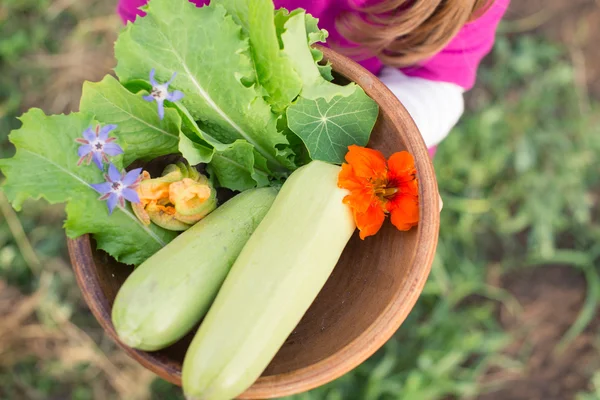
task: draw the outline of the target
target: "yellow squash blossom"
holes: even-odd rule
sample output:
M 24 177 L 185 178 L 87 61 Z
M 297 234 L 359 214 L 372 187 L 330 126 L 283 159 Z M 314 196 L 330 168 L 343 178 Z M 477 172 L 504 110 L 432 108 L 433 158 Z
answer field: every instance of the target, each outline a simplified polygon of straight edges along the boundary
M 200 220 L 217 207 L 216 191 L 208 179 L 194 168 L 181 163 L 169 165 L 165 168 L 161 177 L 152 178 L 146 170 L 142 172 L 141 181 L 137 189 L 140 203 L 133 205 L 134 213 L 144 224 L 148 225 L 152 222 L 166 229 L 177 231 L 184 231 Z

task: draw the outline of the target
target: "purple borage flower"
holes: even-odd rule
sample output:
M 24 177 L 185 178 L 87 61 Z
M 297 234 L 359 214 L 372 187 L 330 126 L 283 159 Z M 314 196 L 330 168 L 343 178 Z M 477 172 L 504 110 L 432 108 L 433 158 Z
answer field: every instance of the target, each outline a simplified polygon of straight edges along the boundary
M 128 172 L 120 173 L 118 169 L 112 163 L 109 165 L 108 174 L 105 176 L 106 182 L 98 184 L 90 184 L 94 189 L 102 195 L 98 200 L 106 200 L 110 215 L 118 203 L 123 208 L 125 205 L 125 199 L 135 204 L 140 202 L 136 189 L 141 181 L 141 175 L 142 168 L 135 169 Z
M 150 95 L 143 96 L 144 100 L 148 101 L 152 101 L 156 100 L 158 107 L 158 114 L 161 121 L 164 117 L 164 101 L 167 100 L 173 102 L 177 101 L 184 97 L 184 94 L 180 91 L 176 90 L 172 92 L 168 92 L 168 87 L 175 77 L 176 75 L 176 71 L 172 76 L 166 83 L 162 84 L 157 83 L 154 78 L 155 74 L 155 69 L 152 69 L 150 73 L 150 81 L 152 85 L 152 89 Z
M 112 124 L 111 125 L 107 125 L 100 129 L 100 125 L 97 125 L 95 131 L 88 127 L 83 133 L 83 138 L 78 138 L 74 140 L 82 145 L 78 149 L 78 154 L 80 158 L 77 164 L 78 165 L 85 161 L 89 165 L 92 160 L 101 171 L 103 168 L 103 162 L 109 163 L 108 156 L 115 156 L 123 153 L 122 148 L 117 144 L 113 142 L 117 139 L 114 137 L 109 137 L 109 133 L 118 126 Z

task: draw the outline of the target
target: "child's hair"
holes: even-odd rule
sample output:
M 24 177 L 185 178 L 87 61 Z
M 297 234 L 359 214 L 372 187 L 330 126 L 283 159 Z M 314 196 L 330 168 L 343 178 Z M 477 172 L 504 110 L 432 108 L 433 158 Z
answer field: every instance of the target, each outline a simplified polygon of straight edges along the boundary
M 387 0 L 375 5 L 360 9 L 356 12 L 349 12 L 341 14 L 336 22 L 338 31 L 348 40 L 358 45 L 358 47 L 344 51 L 360 57 L 376 56 L 386 65 L 401 67 L 412 65 L 432 56 L 443 48 L 458 32 L 464 24 L 480 16 L 491 4 L 492 0 Z

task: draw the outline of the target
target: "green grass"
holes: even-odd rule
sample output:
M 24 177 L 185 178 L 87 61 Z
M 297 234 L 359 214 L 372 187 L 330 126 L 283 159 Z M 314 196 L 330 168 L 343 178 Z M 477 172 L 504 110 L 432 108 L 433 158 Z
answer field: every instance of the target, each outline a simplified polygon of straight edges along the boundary
M 444 202 L 438 251 L 431 276 L 417 305 L 392 340 L 366 362 L 338 380 L 307 393 L 290 397 L 295 400 L 384 400 L 388 399 L 419 400 L 474 397 L 497 384 L 482 378 L 491 367 L 516 370 L 523 367 L 522 362 L 504 357 L 500 351 L 512 340 L 495 319 L 499 305 L 518 314 L 520 306 L 510 294 L 490 283 L 487 277 L 491 267 L 501 273 L 548 264 L 570 265 L 582 271 L 588 282 L 587 298 L 576 322 L 565 335 L 560 350 L 581 333 L 597 313 L 600 296 L 600 227 L 593 206 L 599 182 L 595 162 L 600 156 L 599 104 L 582 99 L 574 81 L 574 69 L 562 48 L 537 38 L 526 36 L 516 39 L 500 36 L 490 61 L 480 72 L 478 86 L 469 95 L 468 110 L 459 125 L 439 149 L 434 161 Z M 0 354 L 0 398 L 48 398 L 60 396 L 76 399 L 108 398 L 147 398 L 150 389 L 153 399 L 182 399 L 179 390 L 159 379 L 134 393 L 122 388 L 110 373 L 138 377 L 141 372 L 108 341 L 83 304 L 69 268 L 61 224 L 63 209 L 30 202 L 17 217 L 2 207 L 3 217 L 0 227 L 0 278 L 25 296 L 42 290 L 43 297 L 22 326 L 34 322 L 45 339 L 66 351 L 26 352 L 40 341 L 22 342 L 17 332 L 13 341 L 24 349 L 12 353 L 10 362 Z M 61 51 L 62 39 L 86 12 L 68 9 L 55 15 L 48 13 L 49 0 L 8 0 L 0 5 L 0 31 L 11 33 L 0 44 L 0 156 L 7 157 L 14 151 L 7 141 L 8 131 L 18 126 L 17 115 L 50 84 L 42 67 L 20 62 L 38 51 L 53 53 Z M 578 400 L 599 399 L 600 376 L 595 374 L 589 393 L 582 393 Z M 55 334 L 64 335 L 54 343 L 47 338 Z M 146 375 L 139 382 L 151 383 L 153 377 Z M 101 354 L 107 354 L 109 365 L 103 361 Z

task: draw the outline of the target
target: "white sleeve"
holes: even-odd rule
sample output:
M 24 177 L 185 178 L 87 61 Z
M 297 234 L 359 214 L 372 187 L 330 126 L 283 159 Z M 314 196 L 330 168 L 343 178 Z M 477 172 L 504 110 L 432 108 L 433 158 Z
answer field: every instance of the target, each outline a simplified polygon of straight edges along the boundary
M 421 78 L 407 76 L 396 68 L 384 67 L 379 77 L 382 82 L 393 92 L 410 114 L 419 129 L 428 148 L 436 145 L 443 140 L 458 121 L 464 110 L 463 88 L 455 84 L 444 82 L 433 81 Z

